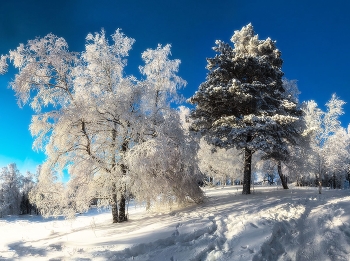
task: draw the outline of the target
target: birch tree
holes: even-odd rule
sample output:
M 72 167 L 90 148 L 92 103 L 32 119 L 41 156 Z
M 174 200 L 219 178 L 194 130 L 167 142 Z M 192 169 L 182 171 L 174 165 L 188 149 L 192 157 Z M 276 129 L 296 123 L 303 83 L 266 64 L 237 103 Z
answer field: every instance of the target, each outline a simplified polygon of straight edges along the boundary
M 343 106 L 345 102 L 341 100 L 334 94 L 333 94 L 330 100 L 326 103 L 327 111 L 325 112 L 318 108 L 317 103 L 312 100 L 307 102 L 304 108 L 305 118 L 306 125 L 307 131 L 311 133 L 311 146 L 316 156 L 315 161 L 316 167 L 316 171 L 315 173 L 319 188 L 319 193 L 322 194 L 322 180 L 325 173 L 325 160 L 324 162 L 325 145 L 330 137 L 339 129 L 340 125 L 339 116 L 343 114 Z
M 113 222 L 122 222 L 127 220 L 126 205 L 127 197 L 131 190 L 130 169 L 126 158 L 131 148 L 136 150 L 137 146 L 162 140 L 161 143 L 170 146 L 183 143 L 183 139 L 177 142 L 178 136 L 173 136 L 172 126 L 176 126 L 179 117 L 175 117 L 169 103 L 177 97 L 177 89 L 184 85 L 184 81 L 176 75 L 180 61 L 169 59 L 170 45 L 153 50 L 149 49 L 142 55 L 146 65 L 140 68 L 146 79 L 138 80 L 133 76 L 126 76 L 124 72 L 127 56 L 135 40 L 126 36 L 118 29 L 111 37 L 111 42 L 103 31 L 87 35 L 86 40 L 85 51 L 78 53 L 68 51 L 68 45 L 64 39 L 51 34 L 22 44 L 7 56 L 18 71 L 11 85 L 16 94 L 20 105 L 30 104 L 35 113 L 30 126 L 31 133 L 35 138 L 33 148 L 45 151 L 47 158 L 41 169 L 38 184 L 30 197 L 45 216 L 63 214 L 72 218 L 75 212 L 82 212 L 87 210 L 92 199 L 98 198 L 101 206 L 111 206 Z M 58 174 L 66 169 L 71 177 L 67 184 L 61 184 Z M 2 59 L 1 69 L 7 69 Z M 52 200 L 55 210 L 49 208 Z M 189 173 L 179 168 L 179 173 Z M 171 175 L 179 174 L 174 169 Z M 168 185 L 178 186 L 177 182 Z M 181 165 L 182 156 L 177 163 Z
M 87 35 L 86 50 L 80 54 L 69 51 L 66 41 L 62 38 L 50 34 L 43 38 L 29 41 L 26 45 L 21 44 L 17 49 L 9 53 L 10 60 L 19 71 L 11 85 L 21 105 L 29 103 L 35 112 L 30 127 L 31 133 L 35 137 L 34 148 L 44 150 L 47 156 L 47 161 L 42 165 L 41 175 L 49 175 L 54 170 L 62 170 L 69 167 L 72 181 L 77 174 L 76 170 L 87 167 L 83 180 L 86 184 L 95 183 L 102 179 L 106 180 L 110 184 L 109 189 L 108 203 L 112 206 L 113 222 L 121 222 L 126 220 L 125 203 L 122 192 L 116 192 L 121 187 L 122 177 L 122 161 L 118 152 L 123 150 L 126 146 L 118 139 L 119 135 L 125 135 L 129 128 L 128 124 L 135 96 L 133 79 L 123 77 L 123 69 L 126 64 L 124 58 L 128 53 L 134 40 L 126 36 L 118 30 L 112 35 L 113 43 L 109 44 L 104 32 Z M 34 201 L 39 207 L 43 197 L 37 196 Z M 41 181 L 45 179 L 39 179 L 39 184 L 49 184 Z M 47 209 L 41 208 L 42 214 Z M 117 206 L 119 197 L 119 209 Z
M 226 180 L 231 179 L 231 184 L 236 180 L 241 180 L 243 177 L 242 167 L 243 163 L 243 158 L 242 151 L 237 150 L 233 148 L 227 150 L 223 148 L 216 148 L 215 146 L 208 144 L 203 137 L 200 141 L 200 148 L 198 152 L 199 164 L 200 169 L 203 174 L 210 178 L 220 182 L 226 186 Z
M 186 82 L 176 74 L 179 70 L 180 60 L 170 60 L 170 45 L 163 46 L 159 45 L 156 49 L 148 49 L 142 55 L 145 65 L 140 67 L 140 71 L 146 78 L 142 83 L 145 93 L 141 104 L 145 121 L 136 144 L 133 147 L 128 154 L 128 165 L 132 184 L 131 189 L 133 195 L 142 200 L 146 200 L 149 209 L 152 202 L 162 201 L 166 203 L 170 203 L 174 202 L 180 203 L 185 202 L 188 198 L 198 203 L 202 201 L 203 194 L 198 185 L 198 182 L 201 178 L 196 161 L 197 147 L 195 141 L 181 121 L 181 108 L 180 113 L 171 107 L 171 103 L 175 103 L 181 100 L 177 90 L 185 86 Z
M 345 180 L 348 179 L 349 167 L 350 160 L 349 141 L 350 143 L 349 127 L 346 129 L 340 126 L 336 132 L 328 138 L 324 145 L 324 160 L 325 174 L 324 180 L 329 182 L 331 187 L 336 188 L 342 188 Z M 325 179 L 328 175 L 328 180 Z

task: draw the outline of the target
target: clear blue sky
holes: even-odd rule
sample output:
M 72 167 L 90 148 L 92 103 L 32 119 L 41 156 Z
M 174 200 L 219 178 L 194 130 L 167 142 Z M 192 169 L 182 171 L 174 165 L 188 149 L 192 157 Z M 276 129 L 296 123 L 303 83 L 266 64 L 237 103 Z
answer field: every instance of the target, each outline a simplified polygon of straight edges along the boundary
M 211 48 L 217 38 L 228 42 L 234 31 L 251 22 L 260 38 L 270 37 L 277 41 L 277 47 L 281 50 L 284 61 L 283 70 L 287 79 L 296 79 L 302 93 L 300 97 L 302 101 L 313 99 L 320 105 L 325 103 L 334 92 L 344 100 L 350 103 L 350 52 L 349 48 L 350 36 L 350 2 L 346 0 L 321 1 L 299 0 L 290 1 L 274 0 L 216 0 L 165 0 L 161 1 L 151 0 L 62 0 L 58 1 L 38 0 L 29 0 L 13 1 L 0 0 L 0 55 L 5 53 L 30 39 L 52 33 L 65 38 L 72 51 L 82 51 L 84 47 L 85 37 L 89 32 L 96 32 L 104 28 L 107 34 L 111 34 L 120 27 L 126 35 L 137 40 L 130 55 L 127 72 L 137 75 L 137 69 L 141 62 L 141 52 L 148 48 L 155 48 L 158 43 L 164 44 L 171 43 L 173 58 L 181 59 L 180 75 L 189 83 L 183 93 L 188 98 L 196 91 L 200 83 L 206 79 L 206 57 L 212 57 L 214 53 Z M 32 151 L 32 139 L 28 129 L 31 119 L 32 112 L 29 107 L 18 108 L 13 91 L 6 87 L 14 75 L 10 73 L 0 78 L 0 168 L 14 161 L 23 172 L 27 169 L 34 171 L 36 165 L 41 163 L 45 158 L 45 154 Z M 346 104 L 345 109 L 346 115 L 341 118 L 344 127 L 350 122 L 350 105 Z

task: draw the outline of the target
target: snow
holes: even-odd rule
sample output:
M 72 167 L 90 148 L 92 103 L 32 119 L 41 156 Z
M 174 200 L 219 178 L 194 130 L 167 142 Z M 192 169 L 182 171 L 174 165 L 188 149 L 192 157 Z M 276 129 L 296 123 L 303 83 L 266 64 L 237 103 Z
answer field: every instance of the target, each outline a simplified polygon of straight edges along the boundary
M 293 189 L 285 190 L 275 186 L 256 186 L 252 195 L 242 195 L 240 186 L 205 188 L 206 200 L 202 205 L 190 205 L 182 209 L 173 209 L 164 213 L 147 212 L 143 206 L 129 206 L 129 221 L 121 224 L 112 224 L 110 210 L 91 209 L 88 213 L 78 215 L 76 219 L 71 221 L 62 218 L 54 219 L 46 219 L 36 216 L 10 216 L 0 219 L 0 260 L 120 260 L 150 260 L 155 261 L 174 260 L 270 260 L 349 260 L 350 246 L 350 190 L 323 190 L 323 194 L 319 195 L 317 188 L 302 188 L 290 186 Z

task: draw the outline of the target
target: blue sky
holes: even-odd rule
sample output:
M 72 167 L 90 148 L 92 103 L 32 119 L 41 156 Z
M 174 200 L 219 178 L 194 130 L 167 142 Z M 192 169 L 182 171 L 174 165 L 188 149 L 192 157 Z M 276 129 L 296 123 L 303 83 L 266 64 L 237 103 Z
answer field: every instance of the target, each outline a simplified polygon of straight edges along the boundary
M 52 33 L 66 39 L 72 51 L 82 51 L 84 47 L 85 37 L 89 32 L 96 32 L 104 28 L 107 34 L 111 34 L 120 27 L 126 35 L 136 39 L 128 61 L 127 72 L 138 76 L 138 67 L 141 63 L 141 52 L 148 48 L 154 48 L 159 44 L 172 44 L 172 56 L 182 61 L 179 74 L 189 83 L 182 92 L 188 99 L 205 79 L 206 73 L 206 57 L 211 57 L 215 55 L 211 48 L 217 39 L 228 42 L 234 31 L 251 22 L 261 39 L 269 37 L 277 41 L 277 46 L 281 51 L 284 62 L 283 70 L 287 79 L 296 79 L 301 93 L 300 97 L 302 101 L 313 99 L 320 105 L 324 105 L 334 92 L 344 100 L 350 103 L 350 68 L 348 64 L 350 60 L 349 44 L 350 40 L 350 2 L 345 0 L 322 1 L 298 0 L 291 1 L 271 0 L 217 0 L 176 0 L 172 1 L 140 0 L 81 0 L 61 1 L 33 0 L 10 1 L 0 0 L 0 54 L 4 54 L 30 39 Z M 7 88 L 9 82 L 14 76 L 14 69 L 0 78 L 0 168 L 14 161 L 23 172 L 27 169 L 34 171 L 37 164 L 41 163 L 45 158 L 45 154 L 32 151 L 32 138 L 28 130 L 31 119 L 32 112 L 28 106 L 21 109 L 17 106 L 13 91 Z M 350 104 L 345 104 L 345 115 L 341 118 L 343 126 L 347 126 L 350 121 Z

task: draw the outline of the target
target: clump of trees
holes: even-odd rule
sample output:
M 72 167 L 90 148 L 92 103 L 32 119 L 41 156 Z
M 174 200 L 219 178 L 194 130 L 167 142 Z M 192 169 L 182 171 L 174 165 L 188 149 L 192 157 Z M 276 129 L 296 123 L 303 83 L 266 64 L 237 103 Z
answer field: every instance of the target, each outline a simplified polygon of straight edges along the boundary
M 307 151 L 303 160 L 307 162 L 309 171 L 314 175 L 314 178 L 319 187 L 319 193 L 321 193 L 322 187 L 322 183 L 324 180 L 325 185 L 333 187 L 342 187 L 345 179 L 349 180 L 350 148 L 348 144 L 349 138 L 349 134 L 347 130 L 342 127 L 339 118 L 344 112 L 343 109 L 345 102 L 340 100 L 334 93 L 326 105 L 327 110 L 323 111 L 319 108 L 316 102 L 312 100 L 305 103 L 303 109 L 305 114 L 304 118 L 306 123 L 306 130 L 310 136 L 309 143 L 307 143 Z
M 26 175 L 22 175 L 17 168 L 16 164 L 12 163 L 7 166 L 2 168 L 0 172 L 0 217 L 7 215 L 31 214 L 37 211 L 36 207 L 31 203 L 29 201 L 29 194 L 31 190 L 35 185 L 35 175 L 29 172 L 26 173 Z
M 318 185 L 320 194 L 322 186 L 341 187 L 350 180 L 349 161 L 350 152 L 348 142 L 348 131 L 341 126 L 339 118 L 343 113 L 344 102 L 334 95 L 326 105 L 327 111 L 320 110 L 315 101 L 299 102 L 298 96 L 299 92 L 296 82 L 283 78 L 281 53 L 270 38 L 259 40 L 251 23 L 235 32 L 231 39 L 234 46 L 218 40 L 213 48 L 217 55 L 213 58 L 207 59 L 209 72 L 206 81 L 201 84 L 198 90 L 188 101 L 196 106 L 191 113 L 192 122 L 191 129 L 202 134 L 208 145 L 200 144 L 199 157 L 201 169 L 211 178 L 225 180 L 229 177 L 232 182 L 233 173 L 238 174 L 243 183 L 243 194 L 250 194 L 250 187 L 253 177 L 261 176 L 259 181 L 266 181 L 271 184 L 275 182 L 277 176 L 284 189 L 288 189 L 287 180 L 299 184 Z
M 30 195 L 30 200 L 36 204 L 44 216 L 63 214 L 71 218 L 76 213 L 88 210 L 92 199 L 98 198 L 100 205 L 110 205 L 112 209 L 113 222 L 127 221 L 126 202 L 131 193 L 138 200 L 146 200 L 150 203 L 160 197 L 176 202 L 182 202 L 189 199 L 200 203 L 203 195 L 197 183 L 200 178 L 196 161 L 190 161 L 197 153 L 191 135 L 183 129 L 178 113 L 169 103 L 179 101 L 178 89 L 183 87 L 187 83 L 177 75 L 180 61 L 170 59 L 170 45 L 158 46 L 154 49 L 148 49 L 142 55 L 144 65 L 139 68 L 145 79 L 140 80 L 131 75 L 125 75 L 126 58 L 135 40 L 126 36 L 118 28 L 109 40 L 104 31 L 86 36 L 85 51 L 78 53 L 69 51 L 67 43 L 64 39 L 51 34 L 39 39 L 32 40 L 9 52 L 8 59 L 18 71 L 11 85 L 16 94 L 20 105 L 29 104 L 35 112 L 29 129 L 35 138 L 33 148 L 45 151 L 47 159 L 41 168 L 37 186 Z M 56 174 L 66 168 L 71 178 L 67 185 L 58 181 Z

